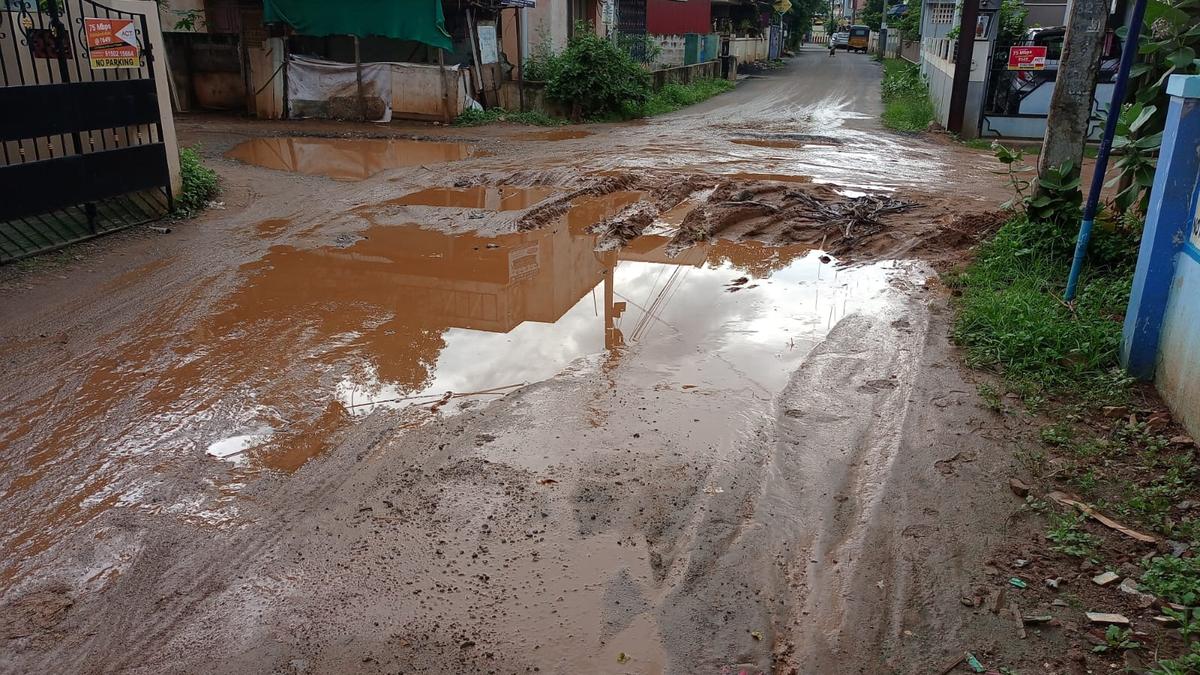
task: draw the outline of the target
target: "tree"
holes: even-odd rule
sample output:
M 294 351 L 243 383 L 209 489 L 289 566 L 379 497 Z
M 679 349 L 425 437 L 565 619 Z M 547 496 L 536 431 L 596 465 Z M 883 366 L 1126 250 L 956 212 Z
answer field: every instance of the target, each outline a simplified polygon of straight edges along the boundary
M 1074 176 L 1078 175 L 1088 131 L 1088 123 L 1092 110 L 1108 8 L 1107 0 L 1073 0 L 1055 87 L 1051 99 L 1043 147 L 1038 164 L 1038 177 L 1048 176 L 1057 167 L 1070 166 Z
M 859 15 L 858 23 L 868 26 L 872 31 L 879 31 L 882 23 L 883 5 L 883 0 L 867 0 L 865 7 Z

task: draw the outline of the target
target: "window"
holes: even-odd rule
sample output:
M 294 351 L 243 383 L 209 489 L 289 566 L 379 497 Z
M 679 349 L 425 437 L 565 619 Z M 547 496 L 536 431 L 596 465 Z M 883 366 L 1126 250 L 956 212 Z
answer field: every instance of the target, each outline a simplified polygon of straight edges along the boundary
M 952 3 L 937 3 L 930 6 L 930 14 L 932 23 L 936 25 L 949 25 L 953 23 L 956 5 Z

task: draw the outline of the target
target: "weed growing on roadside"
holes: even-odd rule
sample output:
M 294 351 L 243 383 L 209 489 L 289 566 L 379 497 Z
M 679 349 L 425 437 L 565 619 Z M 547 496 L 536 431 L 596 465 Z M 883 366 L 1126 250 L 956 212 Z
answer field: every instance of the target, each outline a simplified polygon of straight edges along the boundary
M 622 115 L 629 118 L 654 116 L 674 111 L 697 103 L 734 88 L 734 83 L 723 79 L 702 79 L 686 84 L 668 83 L 654 93 L 641 105 L 624 105 Z
M 1046 534 L 1047 539 L 1053 542 L 1052 550 L 1074 557 L 1082 557 L 1091 559 L 1095 557 L 1097 548 L 1101 542 L 1099 538 L 1085 531 L 1081 527 L 1086 518 L 1068 514 L 1053 514 L 1050 519 L 1052 523 Z
M 1110 625 L 1105 632 L 1105 643 L 1093 647 L 1093 652 L 1102 653 L 1112 650 L 1118 650 L 1123 651 L 1129 649 L 1137 649 L 1142 645 L 1132 638 L 1132 629 L 1123 629 L 1115 625 Z
M 217 173 L 204 165 L 196 147 L 185 147 L 180 150 L 180 164 L 182 183 L 182 188 L 179 194 L 175 196 L 172 216 L 181 219 L 191 218 L 204 209 L 208 202 L 215 198 L 219 190 Z
M 538 126 L 557 126 L 567 124 L 568 120 L 549 116 L 543 113 L 535 111 L 519 112 L 508 111 L 502 108 L 485 109 L 466 109 L 454 120 L 453 125 L 462 127 L 477 126 L 500 122 Z
M 977 391 L 980 397 L 988 408 L 996 412 L 1002 412 L 1004 408 L 1001 397 L 1001 392 L 992 383 L 982 383 L 977 386 Z
M 884 59 L 884 71 L 881 87 L 881 93 L 885 108 L 881 119 L 885 126 L 894 130 L 912 132 L 924 131 L 934 119 L 934 109 L 925 83 L 917 66 L 902 59 Z
M 1200 558 L 1179 558 L 1164 555 L 1154 557 L 1147 566 L 1141 578 L 1141 584 L 1149 592 L 1173 602 L 1187 606 L 1200 605 Z

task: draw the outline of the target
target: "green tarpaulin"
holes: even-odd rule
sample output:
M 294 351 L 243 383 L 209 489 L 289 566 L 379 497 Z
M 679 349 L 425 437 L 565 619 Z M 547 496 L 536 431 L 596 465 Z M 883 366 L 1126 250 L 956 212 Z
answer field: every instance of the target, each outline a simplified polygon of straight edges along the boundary
M 442 0 L 346 0 L 338 2 L 327 0 L 264 0 L 264 21 L 268 23 L 281 22 L 288 24 L 299 34 L 314 36 L 340 35 L 379 36 L 415 41 L 449 50 L 452 46 L 450 36 L 445 30 Z

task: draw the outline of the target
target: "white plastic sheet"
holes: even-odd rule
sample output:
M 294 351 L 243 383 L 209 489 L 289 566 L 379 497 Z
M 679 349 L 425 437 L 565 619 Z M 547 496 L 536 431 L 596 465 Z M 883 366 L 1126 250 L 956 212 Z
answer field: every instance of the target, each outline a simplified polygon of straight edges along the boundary
M 299 56 L 291 56 L 288 66 L 288 98 L 291 103 L 290 112 L 293 118 L 324 116 L 338 117 L 328 107 L 342 100 L 350 102 L 357 101 L 357 72 L 355 64 L 327 61 Z M 391 64 L 386 63 L 362 63 L 362 70 L 364 98 L 381 100 L 383 112 L 376 122 L 390 122 L 392 115 L 392 83 Z M 380 105 L 368 105 L 368 111 L 378 111 Z M 321 109 L 326 110 L 326 115 L 316 114 Z

